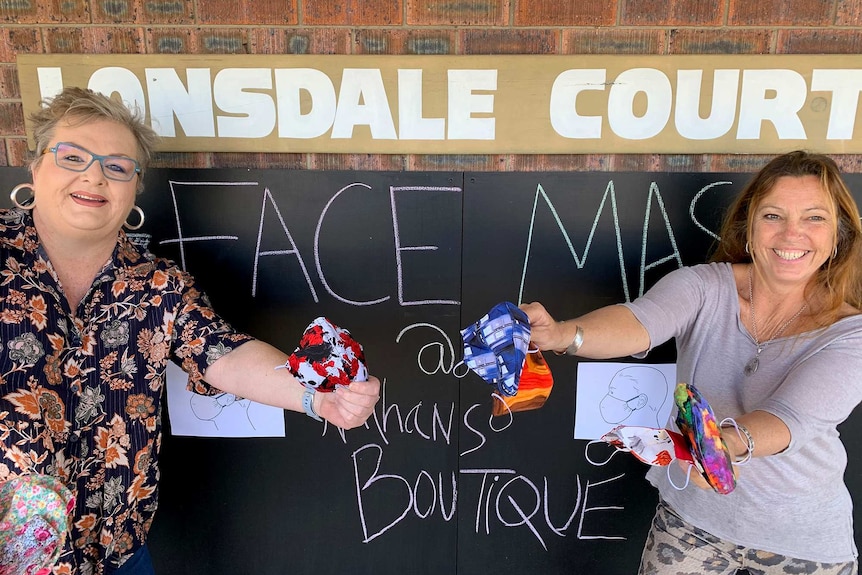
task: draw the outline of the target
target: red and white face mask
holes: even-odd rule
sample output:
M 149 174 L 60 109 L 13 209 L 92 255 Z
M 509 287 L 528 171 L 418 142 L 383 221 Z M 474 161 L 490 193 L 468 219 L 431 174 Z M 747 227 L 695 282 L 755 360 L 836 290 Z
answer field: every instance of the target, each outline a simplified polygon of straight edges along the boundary
M 644 463 L 655 466 L 666 466 L 676 459 L 680 459 L 687 462 L 693 462 L 692 456 L 685 440 L 681 434 L 670 430 L 645 427 L 620 425 L 603 435 L 601 439 L 592 441 L 587 444 L 587 451 L 592 444 L 604 442 L 614 447 L 619 451 L 628 452 Z M 599 463 L 594 462 L 585 454 L 588 461 L 596 465 L 605 465 L 616 453 L 615 451 L 606 461 Z

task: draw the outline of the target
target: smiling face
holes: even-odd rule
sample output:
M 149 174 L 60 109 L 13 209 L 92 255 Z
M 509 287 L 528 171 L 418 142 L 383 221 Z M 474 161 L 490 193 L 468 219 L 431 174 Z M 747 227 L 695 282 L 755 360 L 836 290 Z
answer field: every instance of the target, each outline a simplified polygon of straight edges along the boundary
M 116 241 L 116 236 L 134 205 L 138 175 L 126 182 L 106 178 L 99 161 L 95 161 L 82 172 L 71 171 L 57 165 L 53 153 L 47 152 L 33 169 L 33 182 L 36 205 L 33 212 L 37 229 L 40 234 L 71 241 L 84 240 L 111 242 Z M 71 143 L 94 154 L 124 156 L 136 159 L 137 151 L 136 141 L 129 128 L 109 120 L 99 120 L 72 126 L 64 121 L 58 124 L 48 147 L 53 147 L 59 142 Z
M 753 226 L 751 234 L 751 252 L 758 269 L 766 281 L 774 286 L 800 287 L 805 285 L 831 256 L 834 248 L 834 212 L 830 201 L 817 176 L 792 177 L 786 176 L 778 179 L 772 189 L 763 199 L 753 214 Z

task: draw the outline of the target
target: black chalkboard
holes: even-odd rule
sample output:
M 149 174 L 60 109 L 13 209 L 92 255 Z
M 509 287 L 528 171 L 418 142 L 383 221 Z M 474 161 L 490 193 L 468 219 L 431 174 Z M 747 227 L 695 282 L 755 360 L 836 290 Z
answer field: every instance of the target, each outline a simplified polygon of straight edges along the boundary
M 143 231 L 152 251 L 175 260 L 195 275 L 220 313 L 237 326 L 290 352 L 307 324 L 321 314 L 349 330 L 365 345 L 370 370 L 385 383 L 383 398 L 368 426 L 341 434 L 300 414 L 285 414 L 287 438 L 225 439 L 182 437 L 166 432 L 163 443 L 160 507 L 149 538 L 157 574 L 330 574 L 357 573 L 498 574 L 635 573 L 656 500 L 654 490 L 642 479 L 647 468 L 626 456 L 597 467 L 584 459 L 585 440 L 573 440 L 577 360 L 547 356 L 556 384 L 544 408 L 507 417 L 492 417 L 491 388 L 462 366 L 459 331 L 501 301 L 542 301 L 560 319 L 603 305 L 633 299 L 674 267 L 703 262 L 714 242 L 722 211 L 750 175 L 704 173 L 470 173 L 318 172 L 275 170 L 154 170 L 147 174 L 147 189 L 138 202 L 148 214 Z M 846 479 L 858 501 L 862 494 L 858 415 L 842 428 L 850 458 Z M 9 189 L 26 175 L 22 169 L 1 169 L 0 181 Z M 652 363 L 674 361 L 674 347 L 664 344 L 649 356 Z M 847 176 L 860 201 L 862 177 Z

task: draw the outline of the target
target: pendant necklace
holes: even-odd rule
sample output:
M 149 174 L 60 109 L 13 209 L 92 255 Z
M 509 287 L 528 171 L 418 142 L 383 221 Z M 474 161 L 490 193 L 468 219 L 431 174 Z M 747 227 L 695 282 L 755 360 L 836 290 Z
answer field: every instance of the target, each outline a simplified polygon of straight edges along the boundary
M 752 335 L 756 348 L 756 353 L 748 362 L 743 369 L 746 376 L 750 376 L 757 372 L 759 365 L 759 357 L 761 353 L 769 344 L 780 336 L 804 311 L 807 307 L 807 303 L 803 304 L 801 308 L 788 320 L 784 323 L 770 339 L 764 342 L 760 342 L 758 338 L 756 321 L 754 309 L 753 294 L 752 267 L 751 265 L 748 270 L 749 288 L 750 321 L 752 329 Z

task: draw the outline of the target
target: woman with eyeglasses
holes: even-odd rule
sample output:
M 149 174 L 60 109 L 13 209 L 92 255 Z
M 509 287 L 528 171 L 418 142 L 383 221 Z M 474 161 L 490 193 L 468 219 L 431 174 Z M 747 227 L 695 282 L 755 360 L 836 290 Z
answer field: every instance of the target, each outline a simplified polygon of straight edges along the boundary
M 57 477 L 75 496 L 70 531 L 54 571 L 70 575 L 146 575 L 154 573 L 146 546 L 146 535 L 157 506 L 161 403 L 167 361 L 174 361 L 188 373 L 190 390 L 204 394 L 223 392 L 310 415 L 346 429 L 364 424 L 378 399 L 380 382 L 374 376 L 327 394 L 311 394 L 285 369 L 273 369 L 285 363 L 288 355 L 231 327 L 212 310 L 192 278 L 170 262 L 146 254 L 129 241 L 122 227 L 139 228 L 145 215 L 134 203 L 158 135 L 123 104 L 83 88 L 66 88 L 31 117 L 37 156 L 30 166 L 33 183 L 16 186 L 11 195 L 16 208 L 0 211 L 0 393 L 0 482 L 30 474 Z
M 847 458 L 837 428 L 862 400 L 862 229 L 859 211 L 833 160 L 827 156 L 798 151 L 773 158 L 754 176 L 728 209 L 711 263 L 675 269 L 634 302 L 600 308 L 572 320 L 557 322 L 539 302 L 522 305 L 530 318 L 532 342 L 539 347 L 587 358 L 644 357 L 655 347 L 675 337 L 678 381 L 692 384 L 710 404 L 731 457 L 737 462 L 738 479 L 733 490 L 713 490 L 697 471 L 691 473 L 692 484 L 680 489 L 685 480 L 677 468 L 650 467 L 646 477 L 659 491 L 659 504 L 643 551 L 639 575 L 679 575 L 693 573 L 783 575 L 789 574 L 850 575 L 857 573 L 857 553 L 852 526 L 853 506 L 844 478 Z M 676 472 L 676 485 L 667 472 Z

